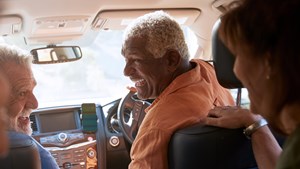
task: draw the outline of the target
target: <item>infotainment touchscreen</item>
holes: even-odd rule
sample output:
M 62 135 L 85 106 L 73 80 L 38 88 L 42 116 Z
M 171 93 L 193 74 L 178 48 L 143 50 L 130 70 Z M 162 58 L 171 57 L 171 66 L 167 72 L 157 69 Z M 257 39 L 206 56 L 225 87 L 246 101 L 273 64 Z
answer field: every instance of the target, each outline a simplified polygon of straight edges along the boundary
M 53 113 L 39 114 L 39 118 L 40 124 L 39 122 L 40 128 L 40 133 L 51 132 L 59 131 L 64 130 L 70 130 L 79 128 L 79 116 L 77 111 L 69 111 L 65 112 Z

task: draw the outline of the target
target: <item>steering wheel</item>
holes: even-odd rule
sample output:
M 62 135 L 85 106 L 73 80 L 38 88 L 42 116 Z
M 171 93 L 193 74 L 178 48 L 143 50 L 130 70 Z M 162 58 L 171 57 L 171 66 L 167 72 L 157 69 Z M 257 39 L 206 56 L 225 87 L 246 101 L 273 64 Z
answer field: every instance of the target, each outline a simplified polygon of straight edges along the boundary
M 145 116 L 145 109 L 150 106 L 151 103 L 138 99 L 136 93 L 132 91 L 131 91 L 123 98 L 122 98 L 119 104 L 118 111 L 117 113 L 119 126 L 124 136 L 129 143 L 132 144 L 134 140 L 140 126 Z

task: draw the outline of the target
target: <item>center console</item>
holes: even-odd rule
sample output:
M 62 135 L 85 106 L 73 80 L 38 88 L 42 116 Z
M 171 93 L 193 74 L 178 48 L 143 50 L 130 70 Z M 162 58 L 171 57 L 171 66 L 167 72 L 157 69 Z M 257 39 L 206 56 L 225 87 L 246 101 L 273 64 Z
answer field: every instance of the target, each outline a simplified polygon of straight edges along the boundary
M 81 132 L 68 132 L 64 133 L 59 133 L 51 135 L 43 136 L 36 138 L 53 156 L 58 164 L 60 168 L 65 169 L 70 169 L 68 168 L 77 169 L 97 169 L 97 146 L 95 136 L 95 134 L 88 134 Z

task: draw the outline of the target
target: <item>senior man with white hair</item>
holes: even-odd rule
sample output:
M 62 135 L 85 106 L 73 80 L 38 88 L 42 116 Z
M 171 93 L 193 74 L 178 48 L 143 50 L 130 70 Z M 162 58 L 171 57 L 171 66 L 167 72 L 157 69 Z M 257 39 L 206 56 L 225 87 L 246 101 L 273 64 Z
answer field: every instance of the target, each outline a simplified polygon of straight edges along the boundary
M 234 105 L 233 99 L 230 93 L 225 89 L 220 86 L 216 78 L 214 68 L 209 63 L 199 60 L 190 60 L 188 48 L 184 38 L 183 32 L 179 25 L 173 18 L 163 11 L 158 11 L 139 17 L 128 26 L 124 33 L 122 52 L 126 62 L 124 69 L 124 75 L 129 77 L 135 84 L 138 98 L 143 99 L 155 99 L 151 106 L 146 109 L 146 114 L 131 148 L 131 162 L 129 166 L 130 169 L 164 169 L 168 168 L 168 160 L 167 156 L 168 148 L 168 144 L 172 135 L 175 131 L 197 123 L 201 119 L 206 117 L 210 109 L 216 106 L 221 106 Z
M 22 133 L 31 136 L 32 130 L 29 117 L 33 110 L 38 107 L 38 102 L 33 92 L 36 85 L 36 81 L 33 75 L 31 68 L 31 56 L 28 52 L 14 46 L 0 45 L 0 66 L 3 70 L 3 72 L 6 76 L 8 80 L 10 88 L 10 94 L 8 98 L 8 102 L 5 108 L 7 112 L 8 120 L 6 128 L 10 131 Z M 45 149 L 36 141 L 32 137 L 32 139 L 36 144 L 38 148 L 41 162 L 42 169 L 59 169 L 59 168 L 55 160 L 50 153 L 50 152 Z

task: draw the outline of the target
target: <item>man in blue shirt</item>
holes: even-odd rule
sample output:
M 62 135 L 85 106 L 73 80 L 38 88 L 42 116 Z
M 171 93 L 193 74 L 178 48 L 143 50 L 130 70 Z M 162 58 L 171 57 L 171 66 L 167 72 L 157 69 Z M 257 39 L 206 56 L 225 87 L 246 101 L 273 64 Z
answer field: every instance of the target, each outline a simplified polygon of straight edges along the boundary
M 9 83 L 11 91 L 11 93 L 8 99 L 7 111 L 8 119 L 8 130 L 22 133 L 26 134 L 30 136 L 32 133 L 29 116 L 32 112 L 32 110 L 38 108 L 38 102 L 33 92 L 36 85 L 36 82 L 31 69 L 31 55 L 28 53 L 18 48 L 4 45 L 0 45 L 0 66 L 8 78 Z M 51 155 L 50 152 L 45 149 L 39 144 L 35 141 L 39 150 L 40 157 L 41 161 L 42 169 L 59 169 L 58 165 L 54 159 Z

